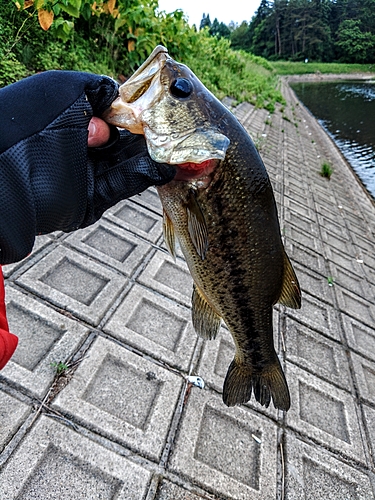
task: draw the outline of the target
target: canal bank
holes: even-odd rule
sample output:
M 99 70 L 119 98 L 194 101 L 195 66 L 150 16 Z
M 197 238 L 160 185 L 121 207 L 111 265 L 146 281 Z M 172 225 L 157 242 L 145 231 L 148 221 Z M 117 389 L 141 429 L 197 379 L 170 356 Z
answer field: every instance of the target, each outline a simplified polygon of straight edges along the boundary
M 15 357 L 0 374 L 0 498 L 15 499 L 47 498 L 153 500 L 239 499 L 244 500 L 341 500 L 374 498 L 375 476 L 375 211 L 374 205 L 329 137 L 298 101 L 284 79 L 281 88 L 288 104 L 271 115 L 244 102 L 234 110 L 260 149 L 274 188 L 285 245 L 303 289 L 303 307 L 297 312 L 277 305 L 274 314 L 275 343 L 289 384 L 293 406 L 287 414 L 264 408 L 254 402 L 235 408 L 226 408 L 220 399 L 224 377 L 233 355 L 233 344 L 224 327 L 216 340 L 203 342 L 194 335 L 190 320 L 191 281 L 181 255 L 175 263 L 166 252 L 162 237 L 161 207 L 154 189 L 109 209 L 99 224 L 73 234 L 60 233 L 39 238 L 31 256 L 21 263 L 5 267 L 10 327 L 20 338 L 20 347 Z M 335 168 L 330 182 L 318 174 L 324 160 Z M 202 376 L 206 387 L 200 390 L 186 379 L 189 374 Z M 61 361 L 72 367 L 56 378 L 53 364 Z
M 331 75 L 326 78 L 311 81 L 292 79 L 289 83 L 298 98 L 309 110 L 332 139 L 372 197 L 375 198 L 375 123 L 373 119 L 375 115 L 375 77 L 361 74 L 349 79 L 338 79 Z

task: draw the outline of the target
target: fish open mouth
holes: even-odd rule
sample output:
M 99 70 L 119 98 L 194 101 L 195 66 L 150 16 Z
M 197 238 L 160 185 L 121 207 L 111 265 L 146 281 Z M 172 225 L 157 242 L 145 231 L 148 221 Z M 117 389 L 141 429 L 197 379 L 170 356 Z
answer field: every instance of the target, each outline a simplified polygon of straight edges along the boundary
M 189 162 L 178 165 L 175 164 L 177 171 L 174 181 L 182 181 L 199 180 L 204 178 L 208 178 L 213 172 L 216 168 L 220 160 L 214 159 L 210 159 L 200 163 L 195 163 Z

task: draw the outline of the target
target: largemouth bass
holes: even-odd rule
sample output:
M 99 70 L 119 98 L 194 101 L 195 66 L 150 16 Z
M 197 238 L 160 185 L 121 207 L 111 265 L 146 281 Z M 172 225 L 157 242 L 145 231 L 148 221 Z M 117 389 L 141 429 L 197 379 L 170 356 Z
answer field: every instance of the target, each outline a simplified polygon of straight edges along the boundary
M 234 116 L 204 86 L 188 67 L 173 60 L 164 47 L 158 46 L 131 78 L 120 87 L 120 95 L 105 117 L 108 122 L 145 136 L 150 155 L 155 161 L 176 164 L 177 175 L 172 182 L 157 188 L 164 210 L 164 237 L 170 252 L 175 256 L 175 238 L 177 237 L 194 281 L 192 300 L 192 320 L 196 332 L 205 339 L 215 338 L 223 319 L 233 337 L 236 349 L 235 356 L 228 369 L 223 389 L 223 401 L 227 406 L 249 402 L 253 391 L 257 402 L 268 407 L 272 398 L 275 407 L 287 411 L 290 406 L 290 396 L 286 380 L 274 347 L 273 338 L 272 309 L 277 302 L 293 308 L 300 308 L 301 294 L 297 279 L 282 243 L 273 191 L 263 163 L 250 137 Z

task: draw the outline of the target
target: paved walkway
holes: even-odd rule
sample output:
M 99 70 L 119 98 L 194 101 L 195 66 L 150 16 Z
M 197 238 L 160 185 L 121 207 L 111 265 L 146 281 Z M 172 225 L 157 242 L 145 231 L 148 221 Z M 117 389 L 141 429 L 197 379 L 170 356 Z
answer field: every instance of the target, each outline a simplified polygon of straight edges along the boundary
M 234 348 L 224 328 L 216 341 L 204 342 L 195 335 L 190 320 L 191 280 L 181 256 L 174 264 L 163 245 L 160 203 L 154 189 L 112 208 L 96 226 L 68 235 L 62 233 L 40 237 L 32 255 L 22 263 L 5 267 L 10 328 L 20 336 L 20 345 L 13 359 L 0 374 L 0 499 L 57 499 L 190 500 L 206 499 L 277 500 L 368 500 L 374 498 L 375 473 L 375 208 L 329 139 L 284 84 L 288 105 L 269 116 L 267 112 L 242 103 L 235 111 L 260 148 L 275 190 L 285 244 L 303 288 L 303 308 L 299 311 L 275 308 L 275 338 L 291 390 L 292 406 L 286 416 L 272 409 L 265 410 L 253 401 L 239 408 L 226 408 L 221 399 L 222 384 Z M 317 174 L 324 160 L 335 168 L 330 182 Z M 188 374 L 203 377 L 204 390 L 187 383 Z M 56 378 L 53 364 L 66 363 L 69 368 Z

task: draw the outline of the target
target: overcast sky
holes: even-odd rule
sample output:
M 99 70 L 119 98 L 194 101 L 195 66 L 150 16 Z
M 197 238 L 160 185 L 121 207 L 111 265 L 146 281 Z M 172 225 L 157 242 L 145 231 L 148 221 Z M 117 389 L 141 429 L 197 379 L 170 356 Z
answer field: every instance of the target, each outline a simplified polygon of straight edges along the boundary
M 239 24 L 244 20 L 249 22 L 260 4 L 261 0 L 231 0 L 227 1 L 217 0 L 189 0 L 185 1 L 177 0 L 159 0 L 159 9 L 170 13 L 177 9 L 182 9 L 187 16 L 190 25 L 195 24 L 198 29 L 204 13 L 210 15 L 211 23 L 216 17 L 219 22 L 223 22 L 228 25 L 232 21 Z

